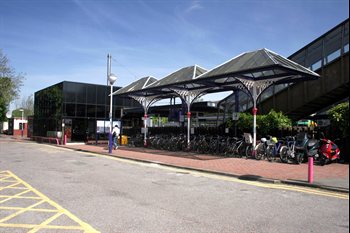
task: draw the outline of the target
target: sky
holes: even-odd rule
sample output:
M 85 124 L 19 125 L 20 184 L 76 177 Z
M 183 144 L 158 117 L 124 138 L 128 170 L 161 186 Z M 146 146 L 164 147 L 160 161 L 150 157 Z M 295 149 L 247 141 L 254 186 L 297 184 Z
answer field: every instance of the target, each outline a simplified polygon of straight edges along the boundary
M 209 70 L 244 52 L 266 48 L 286 57 L 289 56 L 331 29 L 349 17 L 349 0 L 163 0 L 21 0 L 0 0 L 0 48 L 10 61 L 10 65 L 19 73 L 23 73 L 25 77 L 19 99 L 25 98 L 44 88 L 63 81 L 71 81 L 106 85 L 107 53 L 112 55 L 111 71 L 118 77 L 115 86 L 123 87 L 145 76 L 151 76 L 160 79 L 179 69 L 196 64 Z M 218 96 L 213 98 L 223 98 Z

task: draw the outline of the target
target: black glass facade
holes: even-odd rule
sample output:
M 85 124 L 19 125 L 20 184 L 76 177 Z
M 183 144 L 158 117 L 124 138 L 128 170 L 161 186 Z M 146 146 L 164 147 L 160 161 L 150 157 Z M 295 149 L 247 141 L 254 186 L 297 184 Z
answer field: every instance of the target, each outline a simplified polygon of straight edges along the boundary
M 92 139 L 96 137 L 96 133 L 97 121 L 109 121 L 110 95 L 110 87 L 106 85 L 98 85 L 65 81 L 39 91 L 35 93 L 33 132 L 33 136 L 49 136 L 50 132 L 60 132 L 64 131 L 67 136 L 68 141 L 83 141 L 87 138 Z M 141 107 L 137 102 L 131 99 L 123 99 L 113 96 L 113 121 L 120 121 L 122 109 L 129 108 Z M 104 138 L 108 132 L 99 132 L 99 137 Z M 119 90 L 119 87 L 114 87 L 113 91 Z

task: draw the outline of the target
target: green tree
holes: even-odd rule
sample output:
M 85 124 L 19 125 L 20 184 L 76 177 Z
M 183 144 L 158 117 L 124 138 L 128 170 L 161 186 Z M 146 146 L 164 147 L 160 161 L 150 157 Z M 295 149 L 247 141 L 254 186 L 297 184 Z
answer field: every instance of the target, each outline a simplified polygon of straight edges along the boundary
M 257 129 L 259 134 L 264 135 L 272 134 L 275 131 L 281 128 L 288 127 L 292 126 L 292 121 L 286 116 L 281 112 L 277 112 L 273 110 L 272 110 L 266 115 L 257 115 Z M 238 121 L 237 122 L 237 128 L 243 132 L 247 132 L 252 131 L 253 123 L 253 118 L 252 114 L 248 113 L 240 113 L 240 116 Z
M 27 97 L 22 97 L 22 99 L 17 101 L 16 102 L 16 108 L 17 110 L 22 109 L 24 110 L 24 116 L 29 116 L 34 114 L 34 100 L 33 95 L 31 95 Z M 14 114 L 16 111 L 15 110 L 12 112 L 13 116 L 18 116 Z M 20 113 L 21 115 L 21 112 Z
M 8 109 L 9 104 L 18 96 L 20 89 L 23 83 L 24 76 L 21 74 L 16 74 L 15 70 L 10 66 L 8 58 L 3 54 L 1 48 L 0 50 L 0 120 L 2 121 L 6 119 L 6 113 Z
M 240 131 L 244 132 L 248 132 L 252 130 L 253 124 L 253 118 L 252 114 L 243 112 L 239 114 L 239 118 L 237 122 L 237 127 Z
M 289 127 L 292 125 L 292 121 L 286 116 L 281 112 L 277 112 L 273 110 L 271 110 L 267 115 L 263 115 L 260 120 L 261 120 L 260 125 L 259 123 L 259 128 L 262 135 L 266 135 L 271 134 L 275 131 L 279 129 Z
M 343 137 L 345 138 L 349 136 L 349 102 L 347 102 L 339 104 L 328 111 L 328 114 L 331 120 L 331 124 L 337 128 L 342 134 Z

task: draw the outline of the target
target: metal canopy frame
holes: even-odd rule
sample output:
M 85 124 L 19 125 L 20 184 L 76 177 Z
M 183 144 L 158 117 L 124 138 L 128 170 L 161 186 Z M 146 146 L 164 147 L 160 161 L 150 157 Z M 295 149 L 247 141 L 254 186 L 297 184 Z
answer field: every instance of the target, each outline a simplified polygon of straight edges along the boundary
M 147 76 L 136 81 L 125 87 L 120 89 L 113 93 L 111 94 L 114 95 L 118 95 L 131 98 L 138 102 L 138 103 L 142 105 L 144 112 L 144 145 L 147 145 L 147 115 L 149 107 L 155 102 L 161 99 L 161 98 L 156 95 L 157 96 L 149 96 L 148 97 L 147 92 L 142 91 L 146 88 L 159 80 L 151 76 Z
M 298 64 L 267 49 L 262 49 L 254 51 L 243 53 L 220 65 L 207 72 L 202 68 L 197 65 L 183 68 L 173 73 L 158 81 L 154 82 L 146 87 L 139 90 L 132 90 L 121 93 L 130 96 L 148 97 L 148 107 L 152 104 L 159 98 L 167 98 L 174 95 L 179 96 L 188 108 L 188 135 L 187 140 L 189 145 L 190 107 L 195 99 L 205 94 L 218 92 L 229 91 L 242 90 L 249 94 L 253 101 L 253 147 L 255 150 L 256 144 L 256 115 L 257 111 L 256 104 L 258 98 L 270 85 L 285 83 L 292 83 L 300 81 L 316 79 L 320 77 L 318 74 Z M 112 94 L 122 94 L 117 92 Z
M 267 88 L 275 84 L 288 83 L 292 83 L 300 81 L 316 79 L 320 77 L 318 74 L 302 66 L 267 49 L 262 49 L 255 51 L 244 53 L 230 60 L 200 76 L 196 80 L 196 81 L 211 85 L 220 84 L 224 86 L 230 85 L 229 86 L 244 90 L 250 95 L 253 101 L 253 145 L 254 151 L 256 146 L 256 117 L 257 111 L 256 104 L 259 97 Z
M 193 82 L 195 78 L 207 72 L 207 70 L 197 65 L 182 68 L 153 83 L 144 90 L 147 95 L 158 98 L 167 98 L 176 96 L 180 98 L 183 103 L 187 105 L 187 143 L 189 147 L 190 142 L 191 110 L 191 106 L 194 100 L 205 94 L 210 88 L 206 87 L 202 88 L 198 85 Z

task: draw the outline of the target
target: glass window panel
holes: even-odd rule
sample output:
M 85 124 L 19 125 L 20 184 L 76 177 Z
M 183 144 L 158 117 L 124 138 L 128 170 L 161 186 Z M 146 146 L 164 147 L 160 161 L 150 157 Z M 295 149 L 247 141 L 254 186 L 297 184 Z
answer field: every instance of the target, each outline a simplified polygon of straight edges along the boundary
M 261 101 L 262 101 L 272 96 L 273 94 L 273 86 L 268 87 L 261 95 L 260 100 Z
M 92 85 L 88 85 L 87 88 L 87 103 L 90 104 L 96 104 L 96 86 Z
M 275 85 L 275 93 L 277 93 L 281 91 L 282 90 L 283 90 L 288 87 L 288 84 L 277 84 L 279 85 Z
M 258 78 L 263 76 L 263 73 L 261 72 L 256 72 L 252 73 L 252 75 L 254 78 Z
M 307 66 L 310 66 L 318 61 L 323 59 L 322 45 L 322 41 L 321 39 L 317 41 L 308 48 L 307 63 L 308 63 Z
M 108 114 L 106 110 L 106 107 L 103 105 L 97 105 L 96 108 L 96 117 L 99 118 L 106 118 L 106 119 L 108 118 Z
M 95 118 L 96 116 L 96 105 L 87 105 L 87 117 L 91 117 Z
M 343 34 L 344 38 L 344 45 L 348 45 L 349 43 L 349 20 L 344 26 L 344 36 Z
M 66 116 L 75 116 L 75 104 L 66 104 Z
M 344 53 L 349 52 L 349 44 L 346 44 L 344 47 Z
M 65 102 L 69 102 L 74 103 L 76 102 L 76 93 L 77 85 L 76 83 L 66 82 L 64 84 L 64 96 Z
M 85 84 L 81 84 L 76 86 L 78 88 L 75 90 L 77 94 L 76 99 L 77 99 L 77 103 L 86 103 L 86 88 Z
M 113 101 L 113 105 L 116 106 L 122 106 L 123 105 L 123 101 L 121 97 L 114 96 Z
M 319 61 L 311 65 L 311 70 L 315 71 L 320 68 L 321 68 L 322 64 L 322 60 L 319 60 Z
M 339 57 L 340 57 L 341 53 L 341 50 L 340 49 L 332 53 L 327 56 L 327 63 L 328 63 Z
M 120 117 L 120 108 L 114 107 L 113 110 L 113 119 L 121 118 Z
M 110 91 L 108 87 L 106 86 L 98 86 L 96 87 L 97 97 L 97 104 L 105 104 L 107 99 L 108 103 L 109 103 L 109 98 L 107 98 Z
M 324 40 L 325 46 L 325 55 L 326 57 L 341 48 L 342 36 L 342 30 L 340 26 L 339 28 L 338 28 L 327 35 L 326 36 Z
M 85 117 L 86 115 L 86 105 L 84 104 L 77 104 L 76 109 L 77 109 L 76 112 L 76 116 L 79 117 Z

